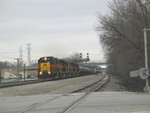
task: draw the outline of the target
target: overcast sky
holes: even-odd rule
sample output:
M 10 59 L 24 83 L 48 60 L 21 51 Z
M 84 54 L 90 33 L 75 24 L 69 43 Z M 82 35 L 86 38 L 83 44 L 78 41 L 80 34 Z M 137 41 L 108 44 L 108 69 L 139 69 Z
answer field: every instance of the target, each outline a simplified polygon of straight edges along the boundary
M 98 12 L 104 15 L 108 12 L 108 1 L 112 0 L 0 0 L 0 62 L 4 59 L 13 60 L 19 56 L 19 49 L 21 45 L 23 49 L 23 59 L 27 61 L 27 43 L 31 43 L 31 59 L 34 60 L 40 57 L 45 56 L 55 56 L 59 58 L 66 57 L 76 52 L 83 53 L 83 57 L 86 57 L 86 53 L 89 53 L 91 60 L 104 60 L 102 49 L 100 45 L 98 35 L 95 29 L 96 23 L 98 23 L 97 12 Z

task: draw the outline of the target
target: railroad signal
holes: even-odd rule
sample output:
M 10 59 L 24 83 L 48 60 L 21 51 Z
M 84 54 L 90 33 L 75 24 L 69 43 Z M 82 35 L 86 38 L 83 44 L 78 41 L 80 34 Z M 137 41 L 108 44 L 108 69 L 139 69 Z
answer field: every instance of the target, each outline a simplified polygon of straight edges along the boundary
M 87 58 L 83 58 L 82 55 L 82 53 L 80 53 L 80 58 L 81 62 L 83 62 L 90 61 L 89 57 L 89 53 L 87 53 Z
M 80 53 L 80 59 L 82 59 L 82 53 Z
M 89 53 L 87 53 L 87 58 L 89 58 Z
M 87 53 L 87 61 L 91 60 L 89 58 L 89 53 Z

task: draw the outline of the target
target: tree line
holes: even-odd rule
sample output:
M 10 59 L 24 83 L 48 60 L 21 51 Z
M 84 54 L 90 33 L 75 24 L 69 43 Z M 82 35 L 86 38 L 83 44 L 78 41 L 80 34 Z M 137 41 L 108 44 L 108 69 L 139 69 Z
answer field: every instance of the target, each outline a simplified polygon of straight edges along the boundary
M 108 68 L 107 72 L 112 75 L 116 77 L 120 80 L 120 84 L 124 85 L 128 90 L 135 91 L 143 91 L 143 87 L 145 86 L 145 81 L 140 79 L 139 77 L 134 78 L 130 78 L 129 72 L 135 70 L 137 70 L 142 67 L 145 67 L 144 60 L 144 36 L 143 29 L 146 28 L 150 28 L 150 0 L 113 0 L 113 2 L 109 4 L 110 13 L 105 15 L 98 14 L 98 17 L 99 21 L 97 26 L 96 27 L 97 32 L 98 30 L 100 42 L 104 48 L 105 56 L 109 64 L 111 64 Z M 148 55 L 149 61 L 148 63 L 150 67 L 150 53 L 149 55 L 150 49 L 150 30 L 147 34 L 148 40 L 147 39 L 148 47 Z

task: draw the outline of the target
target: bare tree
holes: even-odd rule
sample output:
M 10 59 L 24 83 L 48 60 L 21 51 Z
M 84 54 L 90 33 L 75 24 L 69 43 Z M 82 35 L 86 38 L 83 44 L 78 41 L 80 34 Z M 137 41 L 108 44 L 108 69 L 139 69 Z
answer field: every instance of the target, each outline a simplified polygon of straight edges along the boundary
M 112 64 L 109 68 L 109 72 L 114 75 L 115 75 L 120 79 L 121 83 L 125 85 L 128 89 L 136 91 L 141 91 L 144 85 L 142 80 L 138 78 L 132 79 L 129 76 L 129 72 L 132 70 L 136 70 L 142 67 L 144 67 L 144 48 L 143 43 L 144 45 L 143 38 L 143 31 L 142 31 L 145 27 L 148 28 L 150 27 L 150 13 L 149 9 L 150 5 L 150 2 L 143 2 L 143 0 L 127 0 L 123 1 L 119 0 L 113 0 L 113 2 L 109 4 L 110 11 L 109 15 L 102 16 L 99 14 L 98 16 L 99 20 L 99 24 L 96 28 L 97 30 L 100 34 L 100 41 L 102 44 L 104 48 L 105 52 L 105 56 L 106 56 L 109 63 Z M 150 40 L 148 40 L 148 43 L 150 44 Z M 149 46 L 148 44 L 148 49 L 150 46 L 150 45 Z
M 80 63 L 81 62 L 80 55 L 79 53 L 73 53 L 73 54 L 66 58 L 63 59 L 67 61 L 69 62 Z

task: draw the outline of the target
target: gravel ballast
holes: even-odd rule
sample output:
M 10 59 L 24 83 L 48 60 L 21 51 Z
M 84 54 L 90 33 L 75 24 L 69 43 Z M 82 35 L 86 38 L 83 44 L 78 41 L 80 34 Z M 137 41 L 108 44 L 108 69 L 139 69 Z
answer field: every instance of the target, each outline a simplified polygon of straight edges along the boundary
M 11 96 L 23 96 L 32 95 L 45 94 L 49 93 L 50 94 L 67 94 L 74 91 L 78 89 L 80 89 L 93 83 L 94 82 L 95 82 L 105 77 L 103 76 L 105 75 L 99 74 L 97 75 L 91 75 L 79 77 L 66 79 L 54 81 L 45 82 L 41 83 L 25 85 L 21 86 L 18 86 L 6 88 L 0 89 L 0 97 Z
M 109 81 L 100 91 L 105 92 L 127 92 L 127 91 L 120 83 L 119 85 L 119 80 L 116 78 L 112 76 L 110 76 L 110 80 Z

